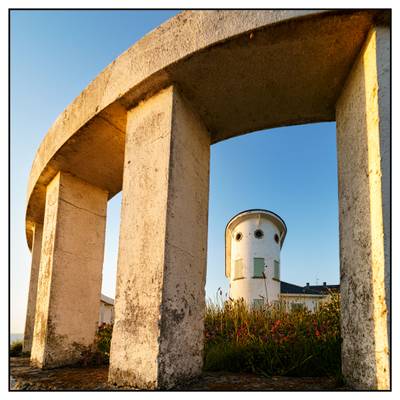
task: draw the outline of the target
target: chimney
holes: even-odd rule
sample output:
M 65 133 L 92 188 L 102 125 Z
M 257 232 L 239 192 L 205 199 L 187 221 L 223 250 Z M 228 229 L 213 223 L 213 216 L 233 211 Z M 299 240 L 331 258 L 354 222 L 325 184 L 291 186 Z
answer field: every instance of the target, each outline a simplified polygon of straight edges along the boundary
M 323 282 L 323 286 L 326 287 L 326 282 Z

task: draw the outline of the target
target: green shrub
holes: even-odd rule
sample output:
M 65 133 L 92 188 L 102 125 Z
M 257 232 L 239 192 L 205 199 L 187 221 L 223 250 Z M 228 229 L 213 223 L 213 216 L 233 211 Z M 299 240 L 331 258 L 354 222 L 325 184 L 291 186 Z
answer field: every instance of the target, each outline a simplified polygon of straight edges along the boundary
M 21 356 L 23 352 L 23 342 L 20 340 L 16 341 L 13 341 L 10 346 L 10 356 L 14 357 L 19 356 Z
M 204 370 L 223 370 L 235 372 L 255 372 L 267 375 L 304 376 L 325 376 L 329 375 L 340 376 L 341 370 L 340 307 L 338 294 L 331 294 L 330 301 L 324 304 L 314 313 L 304 309 L 286 311 L 282 304 L 277 306 L 265 306 L 254 309 L 248 308 L 243 300 L 239 301 L 230 300 L 216 305 L 211 303 L 207 305 L 205 320 Z
M 95 341 L 97 349 L 102 355 L 104 362 L 108 364 L 109 363 L 109 359 L 111 342 L 113 326 L 114 325 L 110 324 L 103 323 L 98 329 L 97 333 L 96 334 L 96 341 Z
M 94 345 L 81 350 L 81 358 L 78 364 L 82 366 L 94 366 L 105 365 L 109 364 L 109 358 L 111 341 L 113 325 L 104 323 L 99 326 L 96 335 Z

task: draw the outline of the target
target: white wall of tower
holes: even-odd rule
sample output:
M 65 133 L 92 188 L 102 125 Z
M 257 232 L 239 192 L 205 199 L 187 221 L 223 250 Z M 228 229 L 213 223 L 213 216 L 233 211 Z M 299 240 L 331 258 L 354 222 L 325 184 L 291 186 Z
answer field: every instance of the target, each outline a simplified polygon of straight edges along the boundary
M 271 220 L 266 218 L 261 214 L 249 214 L 246 218 L 238 223 L 230 232 L 231 236 L 230 285 L 229 296 L 233 299 L 243 298 L 250 305 L 254 304 L 254 299 L 265 299 L 270 303 L 279 299 L 280 289 L 280 281 L 273 279 L 275 274 L 275 264 L 279 263 L 280 270 L 280 249 L 281 233 L 278 228 Z M 264 265 L 268 266 L 264 269 L 265 279 L 262 277 L 255 277 L 255 258 L 262 258 Z M 243 270 L 243 274 L 237 273 L 237 260 L 242 260 Z M 264 233 L 260 239 L 255 236 L 256 230 L 260 230 Z M 279 239 L 277 244 L 275 239 L 276 235 Z M 241 235 L 240 240 L 236 240 Z

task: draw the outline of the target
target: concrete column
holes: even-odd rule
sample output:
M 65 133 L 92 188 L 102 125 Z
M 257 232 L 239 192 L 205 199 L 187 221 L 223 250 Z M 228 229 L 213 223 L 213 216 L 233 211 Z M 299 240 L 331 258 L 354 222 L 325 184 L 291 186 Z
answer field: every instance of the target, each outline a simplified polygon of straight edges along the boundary
M 25 327 L 24 333 L 23 350 L 25 352 L 30 352 L 31 350 L 34 327 L 36 303 L 37 287 L 40 262 L 41 247 L 42 241 L 42 237 L 43 225 L 41 224 L 35 223 L 33 230 L 33 234 L 32 249 L 31 253 L 32 255 L 31 263 L 30 280 L 28 298 Z
M 117 280 L 115 307 L 115 320 L 112 340 L 109 377 L 110 381 L 117 384 L 142 388 L 170 388 L 180 381 L 201 374 L 203 344 L 208 208 L 210 139 L 207 130 L 196 114 L 175 88 L 169 87 L 143 102 L 128 113 L 127 125 Z
M 72 364 L 80 359 L 81 352 L 93 343 L 98 322 L 101 290 L 107 198 L 107 192 L 69 174 L 60 171 L 48 185 L 46 193 L 46 205 L 43 230 L 42 246 L 37 295 L 34 334 L 31 355 L 31 362 L 39 367 L 48 368 Z
M 354 65 L 338 101 L 336 110 L 339 192 L 341 278 L 341 324 L 343 340 L 342 349 L 342 361 L 343 373 L 349 384 L 358 389 L 386 389 L 390 388 L 389 340 L 390 268 L 390 31 L 388 27 L 378 26 L 370 31 L 363 48 Z

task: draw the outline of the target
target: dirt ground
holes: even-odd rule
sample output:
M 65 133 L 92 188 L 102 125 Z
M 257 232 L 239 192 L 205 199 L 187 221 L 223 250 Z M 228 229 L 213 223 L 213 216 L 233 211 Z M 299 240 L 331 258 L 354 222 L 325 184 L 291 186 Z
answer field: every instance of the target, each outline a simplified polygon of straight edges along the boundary
M 61 391 L 70 390 L 135 390 L 124 388 L 118 388 L 107 383 L 108 367 L 67 367 L 48 370 L 40 370 L 29 365 L 29 357 L 11 357 L 10 362 L 10 390 L 57 390 Z M 339 385 L 335 379 L 326 377 L 321 378 L 307 377 L 296 378 L 290 377 L 265 377 L 253 374 L 222 372 L 205 372 L 197 379 L 180 385 L 173 389 L 183 391 L 270 391 L 274 390 L 283 391 L 297 391 L 348 390 L 343 386 Z

